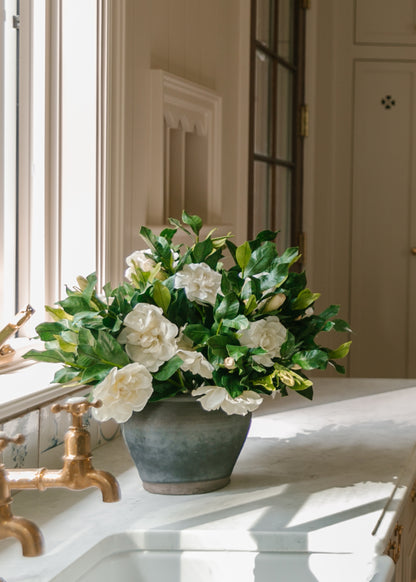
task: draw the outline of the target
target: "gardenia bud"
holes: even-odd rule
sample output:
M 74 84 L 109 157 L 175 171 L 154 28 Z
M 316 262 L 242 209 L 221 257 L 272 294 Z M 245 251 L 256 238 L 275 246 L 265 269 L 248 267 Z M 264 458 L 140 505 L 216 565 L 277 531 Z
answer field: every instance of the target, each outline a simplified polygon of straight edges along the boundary
M 287 371 L 283 370 L 278 371 L 278 375 L 281 380 L 286 386 L 293 387 L 295 383 L 293 376 Z
M 268 313 L 274 311 L 275 311 L 285 302 L 286 296 L 282 293 L 280 293 L 270 298 L 265 305 L 263 311 L 264 313 Z
M 226 357 L 224 360 L 224 366 L 228 369 L 233 369 L 236 367 L 234 358 L 230 357 Z
M 83 291 L 87 288 L 88 284 L 88 282 L 86 278 L 82 276 L 78 276 L 76 279 L 79 287 L 81 291 Z

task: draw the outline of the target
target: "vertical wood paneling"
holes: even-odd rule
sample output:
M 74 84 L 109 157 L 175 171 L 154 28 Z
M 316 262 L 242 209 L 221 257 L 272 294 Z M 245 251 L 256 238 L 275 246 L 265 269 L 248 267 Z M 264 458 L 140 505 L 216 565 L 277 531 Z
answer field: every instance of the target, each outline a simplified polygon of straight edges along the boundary
M 169 70 L 169 5 L 172 0 L 152 0 L 151 4 L 150 19 L 150 24 L 149 22 L 151 39 L 150 43 L 151 57 L 151 68 L 156 69 Z
M 184 77 L 185 75 L 185 37 L 186 15 L 186 4 L 185 0 L 172 0 L 168 3 L 169 31 L 169 72 L 176 75 Z
M 201 4 L 202 0 L 185 0 L 185 60 L 184 67 L 185 77 L 189 80 L 200 84 L 201 72 L 201 51 L 200 32 L 203 27 L 201 20 Z
M 199 28 L 201 59 L 200 83 L 217 91 L 216 75 L 217 69 L 217 58 L 218 42 L 219 42 L 217 29 L 218 25 L 217 21 L 218 11 L 218 0 L 213 0 L 209 2 L 203 0 L 201 4 L 201 9 L 200 16 L 202 25 Z

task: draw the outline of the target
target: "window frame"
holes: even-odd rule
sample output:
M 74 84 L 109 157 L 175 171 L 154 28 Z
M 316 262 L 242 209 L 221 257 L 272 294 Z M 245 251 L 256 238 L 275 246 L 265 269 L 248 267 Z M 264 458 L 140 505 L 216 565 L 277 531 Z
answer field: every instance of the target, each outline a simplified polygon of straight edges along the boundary
M 257 0 L 251 0 L 250 51 L 249 143 L 248 206 L 248 231 L 250 238 L 255 236 L 253 220 L 255 200 L 254 183 L 254 169 L 256 161 L 268 164 L 272 171 L 271 195 L 267 212 L 271 217 L 270 224 L 263 227 L 277 230 L 275 222 L 276 198 L 276 167 L 287 167 L 291 169 L 290 236 L 290 245 L 295 246 L 302 246 L 303 234 L 303 148 L 304 136 L 300 130 L 301 117 L 304 104 L 305 86 L 305 45 L 306 23 L 306 9 L 302 0 L 295 0 L 293 29 L 294 39 L 294 47 L 293 64 L 280 57 L 277 49 L 278 35 L 276 31 L 274 47 L 270 48 L 256 38 L 257 18 Z M 271 107 L 272 143 L 270 156 L 255 152 L 255 109 L 256 87 L 256 51 L 262 52 L 272 59 L 274 68 L 271 90 L 273 98 Z M 292 144 L 291 161 L 280 159 L 276 154 L 277 94 L 277 68 L 279 64 L 291 69 L 294 73 L 292 109 Z M 270 4 L 274 3 L 274 28 L 278 31 L 279 0 L 271 0 Z

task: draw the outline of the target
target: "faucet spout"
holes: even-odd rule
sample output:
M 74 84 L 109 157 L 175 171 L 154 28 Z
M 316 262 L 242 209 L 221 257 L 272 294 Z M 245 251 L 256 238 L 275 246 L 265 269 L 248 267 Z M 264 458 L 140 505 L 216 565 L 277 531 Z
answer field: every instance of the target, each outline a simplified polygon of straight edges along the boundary
M 120 490 L 119 485 L 117 481 L 112 474 L 108 472 L 99 470 L 92 470 L 87 474 L 87 478 L 91 483 L 92 486 L 95 486 L 101 490 L 103 502 L 111 503 L 112 502 L 116 502 L 120 500 Z
M 15 516 L 11 513 L 9 505 L 7 504 L 0 507 L 0 539 L 11 537 L 13 537 L 21 542 L 23 556 L 28 557 L 33 557 L 41 555 L 43 552 L 43 537 L 38 527 L 31 521 L 21 517 Z

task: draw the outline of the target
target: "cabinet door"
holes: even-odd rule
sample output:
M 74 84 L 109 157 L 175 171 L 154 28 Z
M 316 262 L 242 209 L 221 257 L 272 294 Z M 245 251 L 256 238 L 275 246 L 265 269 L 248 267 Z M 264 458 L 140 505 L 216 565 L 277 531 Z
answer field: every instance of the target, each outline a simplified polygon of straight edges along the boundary
M 375 44 L 394 44 L 412 45 L 416 44 L 416 10 L 414 0 L 356 0 L 355 26 L 356 38 L 356 43 Z
M 416 63 L 359 61 L 355 68 L 352 236 L 351 301 L 351 324 L 355 332 L 351 357 L 351 376 L 390 377 L 416 376 L 416 348 L 414 338 L 416 326 L 414 300 L 416 289 L 416 256 L 411 254 L 411 248 L 416 247 L 415 212 L 416 185 L 415 180 L 416 156 Z

